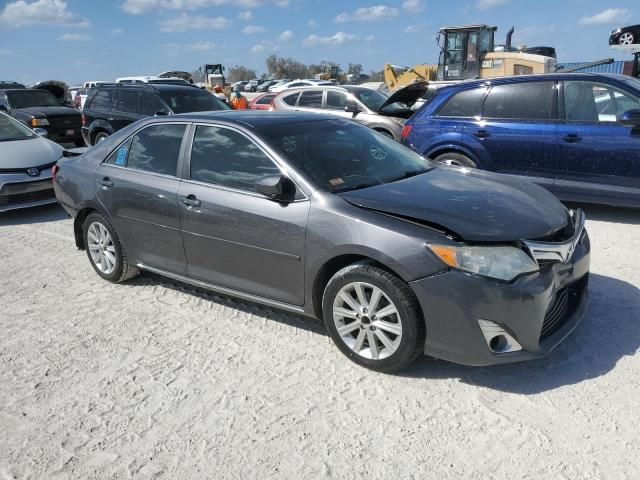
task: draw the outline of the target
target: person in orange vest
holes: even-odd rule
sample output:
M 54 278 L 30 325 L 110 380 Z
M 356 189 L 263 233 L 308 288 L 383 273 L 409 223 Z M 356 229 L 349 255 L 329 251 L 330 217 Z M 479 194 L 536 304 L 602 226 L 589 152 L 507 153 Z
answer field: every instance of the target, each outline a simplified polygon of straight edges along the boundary
M 230 104 L 233 109 L 238 110 L 245 110 L 249 108 L 247 99 L 241 94 L 239 86 L 235 86 L 230 99 Z

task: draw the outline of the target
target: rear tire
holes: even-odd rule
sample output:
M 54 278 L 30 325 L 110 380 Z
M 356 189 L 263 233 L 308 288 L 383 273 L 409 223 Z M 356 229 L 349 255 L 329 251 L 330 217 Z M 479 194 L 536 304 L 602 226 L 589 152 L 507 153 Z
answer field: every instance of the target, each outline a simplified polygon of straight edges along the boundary
M 624 32 L 619 38 L 619 44 L 625 46 L 627 46 L 635 44 L 635 37 L 633 33 L 629 32 Z
M 435 162 L 440 163 L 444 165 L 471 168 L 477 168 L 477 165 L 471 159 L 464 155 L 456 152 L 449 152 L 437 156 L 434 160 Z
M 109 134 L 105 132 L 98 132 L 94 137 L 93 145 L 96 145 L 103 141 L 110 136 L 109 135 Z
M 333 341 L 343 354 L 355 363 L 375 371 L 390 373 L 404 369 L 416 360 L 423 352 L 426 335 L 425 323 L 420 311 L 418 302 L 409 286 L 399 278 L 378 267 L 363 263 L 358 263 L 343 268 L 332 277 L 326 286 L 323 297 L 323 315 L 325 325 Z
M 97 274 L 106 280 L 115 283 L 123 282 L 132 278 L 139 274 L 139 270 L 129 264 L 129 260 L 116 232 L 106 217 L 98 213 L 91 213 L 86 218 L 83 225 L 84 246 L 91 264 Z

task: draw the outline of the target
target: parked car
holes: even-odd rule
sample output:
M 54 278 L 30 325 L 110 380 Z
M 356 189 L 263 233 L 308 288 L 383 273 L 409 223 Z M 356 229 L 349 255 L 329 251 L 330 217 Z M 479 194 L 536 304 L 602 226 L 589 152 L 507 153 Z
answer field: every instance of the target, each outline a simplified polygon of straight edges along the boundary
M 243 90 L 246 92 L 256 92 L 259 85 L 260 86 L 263 82 L 264 84 L 264 80 L 260 80 L 256 79 L 250 81 L 244 86 Z
M 113 83 L 114 82 L 104 81 L 88 81 L 83 83 L 83 88 L 89 89 L 90 88 L 94 88 L 100 85 Z
M 192 85 L 177 85 L 161 84 L 116 84 L 102 85 L 90 90 L 83 110 L 82 121 L 82 133 L 88 145 L 95 145 L 126 126 L 144 117 L 158 115 L 171 115 L 181 113 L 220 110 L 228 110 L 230 107 L 210 93 Z
M 609 43 L 611 45 L 615 45 L 628 46 L 636 44 L 640 44 L 640 25 L 634 25 L 632 26 L 619 28 L 613 31 L 610 36 Z
M 248 82 L 249 81 L 247 81 L 239 81 L 230 85 L 230 86 L 232 90 L 236 88 L 237 86 L 241 91 L 244 87 Z
M 22 123 L 5 114 L 0 111 L 0 212 L 42 205 L 56 202 L 52 181 L 52 168 L 62 156 L 64 148 L 42 137 Z
M 4 81 L 0 80 L 0 90 L 13 89 L 22 89 L 26 88 L 25 85 L 12 81 Z
M 563 200 L 636 207 L 640 206 L 640 80 L 629 77 L 602 74 L 566 73 L 472 81 L 440 89 L 430 101 L 406 123 L 403 133 L 403 142 L 422 155 L 445 163 L 523 176 L 549 189 Z
M 331 82 L 327 81 L 303 80 L 296 80 L 284 83 L 273 86 L 269 88 L 269 92 L 278 93 L 291 88 L 304 87 L 318 86 L 331 85 L 335 85 Z
M 411 109 L 412 104 L 423 95 L 427 88 L 426 82 L 419 82 L 408 86 L 387 97 L 378 91 L 358 86 L 340 86 L 319 84 L 314 87 L 297 88 L 284 91 L 273 100 L 274 110 L 295 110 L 325 113 L 355 120 L 400 142 L 403 127 L 405 122 L 413 113 Z
M 582 211 L 569 212 L 552 194 L 524 180 L 482 171 L 439 167 L 389 138 L 359 124 L 330 115 L 289 112 L 224 112 L 150 118 L 125 128 L 77 159 L 61 159 L 54 183 L 58 200 L 73 218 L 74 238 L 99 276 L 111 282 L 123 282 L 144 270 L 229 295 L 321 319 L 338 348 L 355 363 L 386 373 L 404 368 L 422 353 L 469 365 L 489 365 L 543 357 L 575 328 L 586 310 L 590 249 Z
M 0 91 L 0 111 L 4 112 L 32 128 L 43 128 L 47 133 L 48 139 L 58 143 L 72 143 L 79 147 L 84 146 L 84 142 L 81 132 L 81 114 L 74 108 L 62 106 L 53 94 L 47 90 L 29 89 L 9 89 Z
M 249 101 L 249 108 L 253 110 L 273 110 L 272 102 L 274 98 L 279 94 L 275 93 L 264 93 Z
M 268 80 L 257 86 L 256 91 L 257 92 L 269 92 L 269 88 L 275 85 L 280 82 L 277 80 Z
M 127 77 L 121 77 L 116 79 L 116 83 L 121 84 L 167 84 L 186 85 L 190 85 L 190 83 L 182 78 L 176 78 L 153 76 L 131 76 Z

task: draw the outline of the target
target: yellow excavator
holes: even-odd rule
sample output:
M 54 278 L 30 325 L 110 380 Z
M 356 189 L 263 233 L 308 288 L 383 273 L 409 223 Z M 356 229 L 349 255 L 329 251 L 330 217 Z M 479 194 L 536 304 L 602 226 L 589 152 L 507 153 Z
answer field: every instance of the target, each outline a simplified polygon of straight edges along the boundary
M 402 68 L 387 63 L 384 67 L 384 79 L 389 90 L 393 91 L 417 81 L 431 81 L 452 82 L 480 78 L 493 78 L 506 76 L 548 73 L 554 72 L 557 64 L 555 49 L 551 47 L 513 48 L 511 42 L 514 28 L 508 32 L 505 45 L 495 46 L 495 33 L 498 27 L 481 24 L 457 27 L 448 27 L 440 29 L 437 39 L 440 50 L 438 65 L 425 64 Z

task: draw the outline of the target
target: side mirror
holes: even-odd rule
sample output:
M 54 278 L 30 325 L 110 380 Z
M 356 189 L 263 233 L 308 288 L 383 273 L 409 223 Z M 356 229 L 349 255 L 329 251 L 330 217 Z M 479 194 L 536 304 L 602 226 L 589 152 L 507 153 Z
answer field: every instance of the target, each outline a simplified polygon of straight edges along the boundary
M 352 113 L 354 117 L 359 113 L 362 111 L 359 107 L 354 101 L 350 100 L 348 100 L 345 106 L 345 112 Z
M 640 109 L 632 109 L 620 114 L 618 118 L 618 122 L 624 125 L 634 127 L 640 127 Z
M 256 181 L 255 188 L 256 192 L 261 194 L 272 200 L 282 202 L 290 202 L 295 198 L 296 188 L 292 180 L 283 175 L 271 175 L 260 178 Z
M 48 132 L 46 129 L 40 128 L 35 128 L 33 129 L 36 134 L 44 138 L 47 138 L 48 136 Z

